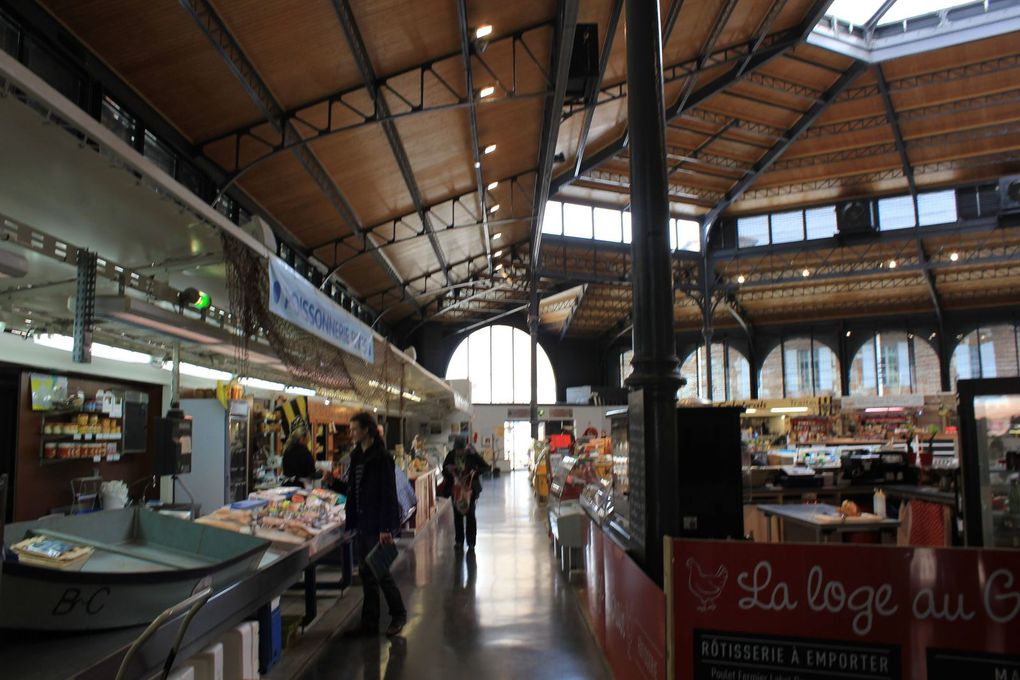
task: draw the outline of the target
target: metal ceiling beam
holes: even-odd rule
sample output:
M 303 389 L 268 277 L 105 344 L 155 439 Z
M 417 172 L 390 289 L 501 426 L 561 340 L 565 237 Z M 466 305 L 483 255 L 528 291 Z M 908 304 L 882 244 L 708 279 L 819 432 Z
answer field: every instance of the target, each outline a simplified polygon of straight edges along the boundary
M 302 136 L 284 116 L 284 111 L 211 4 L 206 0 L 179 0 L 181 5 L 194 21 L 268 122 L 285 139 L 298 139 Z M 369 239 L 353 208 L 312 151 L 305 146 L 293 148 L 293 154 L 347 226 L 365 239 Z M 377 261 L 385 273 L 398 284 L 404 283 L 392 264 L 381 252 L 375 251 Z M 413 299 L 409 302 L 420 312 L 420 307 Z
M 471 53 L 472 49 L 467 21 L 467 13 L 466 0 L 457 0 L 460 44 L 466 84 L 466 94 L 471 103 L 469 109 L 470 130 L 473 164 L 477 196 L 481 212 L 483 236 L 488 275 L 492 277 L 493 271 L 490 235 L 488 223 L 488 213 L 485 197 L 485 186 L 481 166 L 481 152 L 477 120 L 476 100 L 471 61 Z
M 577 20 L 579 0 L 561 0 L 558 4 L 555 32 L 551 52 L 550 71 L 553 75 L 554 91 L 553 97 L 547 100 L 543 118 L 543 125 L 540 141 L 538 169 L 532 214 L 534 216 L 531 249 L 531 269 L 538 269 L 542 234 L 541 228 L 546 203 L 549 197 L 553 162 L 561 119 L 564 100 Z
M 487 318 L 483 320 L 462 328 L 458 329 L 451 334 L 456 335 L 469 332 L 481 327 L 492 324 L 496 321 L 523 311 L 527 310 L 531 303 L 526 303 L 515 307 L 495 316 Z
M 574 178 L 579 176 L 589 133 L 597 104 L 600 87 L 607 67 L 619 21 L 622 12 L 624 0 L 616 0 L 611 15 L 602 49 L 596 85 L 590 98 L 585 104 L 584 118 L 575 157 L 575 163 Z M 673 9 L 676 10 L 683 0 L 674 0 Z
M 682 111 L 685 107 L 687 101 L 694 89 L 701 71 L 705 67 L 717 41 L 737 4 L 737 0 L 727 0 L 716 16 L 711 30 L 703 44 L 695 71 L 686 81 L 675 105 L 671 110 Z M 762 28 L 763 38 L 771 26 Z
M 865 34 L 871 34 L 878 25 L 879 22 L 898 0 L 885 0 L 883 3 L 865 23 L 863 27 Z
M 790 128 L 779 142 L 771 148 L 735 186 L 726 193 L 724 198 L 705 214 L 701 222 L 704 243 L 708 243 L 711 227 L 723 211 L 736 200 L 770 167 L 825 110 L 840 93 L 867 67 L 864 62 L 855 62 L 826 92 L 820 101 L 814 105 Z
M 567 333 L 581 306 L 589 286 L 587 283 L 582 285 L 581 290 L 576 299 L 574 305 L 565 321 L 559 337 L 559 341 L 562 342 Z
M 417 214 L 428 237 L 437 261 L 442 268 L 446 285 L 450 285 L 449 266 L 445 255 L 436 235 L 419 188 L 405 148 L 394 123 L 390 118 L 390 109 L 385 97 L 381 95 L 376 85 L 377 77 L 369 57 L 355 17 L 348 0 L 333 0 L 333 7 L 343 28 L 345 37 L 366 88 L 373 102 L 376 111 L 383 119 L 381 124 Z M 473 96 L 469 89 L 468 96 Z

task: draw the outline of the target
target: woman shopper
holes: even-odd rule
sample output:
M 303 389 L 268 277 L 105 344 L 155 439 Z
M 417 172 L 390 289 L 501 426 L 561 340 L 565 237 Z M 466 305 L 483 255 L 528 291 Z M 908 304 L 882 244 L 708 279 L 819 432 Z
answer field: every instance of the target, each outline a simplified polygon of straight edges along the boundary
M 407 614 L 400 592 L 391 573 L 376 576 L 365 560 L 376 544 L 394 544 L 394 536 L 400 528 L 400 512 L 396 491 L 394 460 L 383 444 L 375 418 L 367 412 L 360 412 L 350 419 L 350 433 L 357 447 L 352 451 L 346 477 L 333 479 L 331 485 L 334 490 L 347 495 L 346 514 L 347 527 L 355 531 L 360 560 L 359 569 L 364 591 L 364 597 L 360 625 L 349 634 L 357 636 L 377 636 L 380 614 L 379 589 L 386 600 L 391 620 L 385 634 L 392 636 L 398 635 L 406 624 Z
M 475 551 L 477 528 L 475 512 L 477 498 L 481 492 L 481 482 L 480 475 L 491 468 L 480 455 L 472 449 L 468 449 L 466 439 L 458 436 L 454 441 L 454 448 L 448 454 L 443 464 L 444 487 L 450 492 L 453 505 L 455 536 L 455 549 L 463 550 L 465 538 L 465 520 L 468 551 Z
M 282 459 L 282 469 L 285 485 L 300 485 L 310 489 L 312 480 L 316 478 L 316 469 L 313 455 L 308 447 L 309 437 L 307 426 L 301 418 L 296 418 L 292 424 Z

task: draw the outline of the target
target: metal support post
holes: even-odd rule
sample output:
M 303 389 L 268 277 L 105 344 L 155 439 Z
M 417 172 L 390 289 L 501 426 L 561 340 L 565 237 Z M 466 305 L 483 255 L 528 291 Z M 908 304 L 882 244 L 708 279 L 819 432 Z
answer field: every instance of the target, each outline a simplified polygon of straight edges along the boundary
M 631 529 L 638 543 L 636 549 L 647 573 L 661 583 L 663 566 L 663 536 L 680 534 L 679 504 L 675 493 L 670 493 L 679 477 L 676 434 L 676 393 L 681 383 L 676 355 L 673 322 L 673 288 L 668 229 L 669 216 L 666 167 L 665 123 L 659 3 L 626 0 L 628 109 L 631 140 L 630 172 L 632 179 L 632 203 L 633 372 L 626 382 L 632 388 L 630 428 Z
M 536 441 L 539 436 L 538 399 L 537 380 L 538 376 L 537 365 L 539 314 L 538 287 L 537 274 L 533 267 L 530 282 L 530 298 L 528 318 L 531 348 L 530 361 L 530 412 L 531 438 Z
M 77 257 L 77 283 L 74 313 L 73 336 L 73 353 L 72 358 L 75 363 L 91 363 L 92 336 L 94 327 L 94 311 L 96 287 L 97 265 L 97 257 L 94 252 L 79 250 Z

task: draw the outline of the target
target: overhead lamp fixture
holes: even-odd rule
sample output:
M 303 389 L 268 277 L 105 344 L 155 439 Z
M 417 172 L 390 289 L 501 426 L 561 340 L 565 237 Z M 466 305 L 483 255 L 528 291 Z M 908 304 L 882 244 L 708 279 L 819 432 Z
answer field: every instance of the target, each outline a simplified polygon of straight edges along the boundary
M 956 252 L 952 252 L 949 257 L 949 259 L 953 262 L 955 262 L 959 260 L 959 254 Z
M 895 269 L 897 266 L 897 262 L 895 259 L 891 259 L 888 264 L 888 265 L 890 269 Z
M 211 380 L 222 381 L 226 382 L 232 380 L 232 374 L 228 372 L 185 362 L 180 362 L 179 367 L 179 372 L 183 375 Z M 173 370 L 173 363 L 170 361 L 165 361 L 162 366 L 163 370 Z
M 215 329 L 204 322 L 125 295 L 96 296 L 94 309 L 96 318 L 118 321 L 160 333 L 169 337 L 207 345 L 230 343 L 231 339 L 224 333 L 220 336 Z
M 494 268 L 494 271 L 498 271 L 504 268 L 502 263 L 498 263 Z
M 493 181 L 487 185 L 487 191 L 491 191 L 497 188 L 499 183 L 498 181 Z
M 740 284 L 744 284 L 746 280 L 745 276 L 741 275 L 740 274 L 737 278 L 737 283 Z
M 495 213 L 500 209 L 500 204 L 496 203 L 498 204 L 495 204 L 489 208 L 489 212 L 490 214 Z
M 28 274 L 28 260 L 21 254 L 5 250 L 0 250 L 0 278 L 21 278 Z
M 772 407 L 770 410 L 771 413 L 778 413 L 782 414 L 791 413 L 805 413 L 809 411 L 809 407 L 805 406 L 792 406 L 790 407 Z
M 285 390 L 285 385 L 281 383 L 250 377 L 245 377 L 238 380 L 242 385 L 253 388 L 279 392 Z
M 480 162 L 477 162 L 477 160 L 474 164 L 475 169 L 479 169 L 481 166 Z
M 900 413 L 904 411 L 904 407 L 869 407 L 865 409 L 865 413 Z
M 498 250 L 494 252 L 493 257 L 493 258 L 497 258 L 501 256 L 503 254 L 503 250 Z
M 497 240 L 501 238 L 502 237 L 502 233 L 500 232 L 496 232 L 492 237 L 493 240 Z
M 480 99 L 488 97 L 493 95 L 496 89 L 492 86 L 487 86 L 480 89 L 478 95 Z
M 483 155 L 488 155 L 496 151 L 497 145 L 495 144 L 491 144 L 483 148 Z
M 748 408 L 745 410 L 745 414 L 753 414 L 757 413 L 757 409 L 755 408 Z
M 125 349 L 97 342 L 93 342 L 91 346 L 92 356 L 126 363 L 145 364 L 152 364 L 152 356 L 144 353 Z M 33 336 L 34 343 L 43 346 L 68 352 L 73 351 L 74 341 L 72 337 L 58 334 L 42 334 Z
M 802 277 L 806 278 L 810 276 L 810 270 L 806 268 L 801 271 Z
M 846 330 L 846 337 L 848 338 L 852 336 L 852 331 L 848 330 L 847 332 Z
M 302 396 L 307 396 L 311 397 L 316 395 L 316 391 L 314 389 L 310 389 L 297 386 L 286 386 L 284 389 L 284 393 Z
M 484 38 L 492 34 L 493 30 L 492 25 L 485 24 L 478 27 L 475 32 L 475 38 L 480 39 Z

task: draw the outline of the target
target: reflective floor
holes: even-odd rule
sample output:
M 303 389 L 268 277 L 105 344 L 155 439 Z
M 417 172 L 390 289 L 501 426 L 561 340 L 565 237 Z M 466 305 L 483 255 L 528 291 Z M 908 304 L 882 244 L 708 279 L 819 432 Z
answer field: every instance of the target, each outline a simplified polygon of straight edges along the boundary
M 399 678 L 463 678 L 555 680 L 611 678 L 601 652 L 585 624 L 570 586 L 555 566 L 542 515 L 528 484 L 527 473 L 519 472 L 486 481 L 477 505 L 478 537 L 476 554 L 455 552 L 451 512 L 444 513 L 393 569 L 410 615 L 407 626 L 399 638 L 343 639 L 335 636 L 302 677 L 308 679 L 393 680 Z M 382 627 L 389 623 L 384 604 Z

